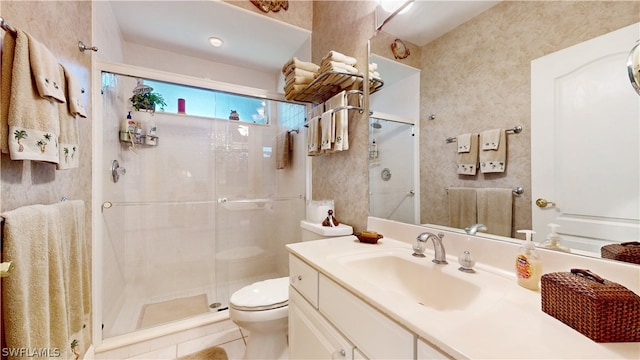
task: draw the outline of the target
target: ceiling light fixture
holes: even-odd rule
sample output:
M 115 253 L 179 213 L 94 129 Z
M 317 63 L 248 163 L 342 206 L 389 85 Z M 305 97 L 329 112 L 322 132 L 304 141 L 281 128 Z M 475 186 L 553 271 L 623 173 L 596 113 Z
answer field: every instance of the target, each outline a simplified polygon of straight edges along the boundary
M 211 46 L 216 47 L 221 47 L 224 43 L 225 42 L 221 39 L 217 37 L 210 37 L 208 40 Z

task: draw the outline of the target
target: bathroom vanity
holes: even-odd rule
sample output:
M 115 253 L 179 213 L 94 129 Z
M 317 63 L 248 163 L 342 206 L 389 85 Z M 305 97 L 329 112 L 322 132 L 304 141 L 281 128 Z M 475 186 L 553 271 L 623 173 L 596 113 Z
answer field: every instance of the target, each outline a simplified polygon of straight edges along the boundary
M 368 228 L 385 235 L 377 244 L 359 243 L 355 235 L 287 245 L 290 253 L 289 350 L 290 359 L 326 358 L 341 359 L 386 358 L 391 359 L 478 358 L 568 358 L 627 359 L 640 357 L 640 343 L 596 343 L 573 329 L 541 311 L 540 292 L 525 289 L 517 285 L 512 265 L 519 245 L 445 231 L 443 243 L 447 253 L 448 265 L 432 264 L 433 252 L 428 249 L 425 258 L 411 257 L 413 240 L 424 231 L 436 233 L 440 230 L 374 218 L 370 218 Z M 571 268 L 587 268 L 607 279 L 620 283 L 636 293 L 640 292 L 640 269 L 634 265 L 590 258 L 551 251 L 541 251 L 544 272 L 567 271 Z M 467 249 L 477 261 L 474 274 L 458 271 L 458 258 Z

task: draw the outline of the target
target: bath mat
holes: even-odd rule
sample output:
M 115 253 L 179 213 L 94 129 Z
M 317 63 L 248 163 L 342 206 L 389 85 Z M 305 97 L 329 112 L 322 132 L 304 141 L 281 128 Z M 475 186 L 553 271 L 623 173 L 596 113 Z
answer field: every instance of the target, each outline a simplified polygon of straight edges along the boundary
M 209 312 L 206 294 L 201 294 L 193 296 L 180 298 L 151 304 L 147 304 L 143 306 L 138 323 L 138 328 L 144 328 L 185 318 Z
M 178 360 L 200 360 L 204 359 L 211 360 L 228 360 L 228 357 L 224 349 L 219 347 L 211 347 L 192 354 L 186 355 L 177 359 Z

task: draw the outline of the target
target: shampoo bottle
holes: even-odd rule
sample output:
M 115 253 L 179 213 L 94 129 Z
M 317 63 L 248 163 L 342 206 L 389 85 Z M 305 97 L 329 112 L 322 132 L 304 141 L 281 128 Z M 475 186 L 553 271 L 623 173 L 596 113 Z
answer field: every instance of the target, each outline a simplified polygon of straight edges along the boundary
M 535 244 L 533 242 L 532 236 L 535 232 L 531 230 L 518 230 L 517 233 L 524 233 L 526 236 L 526 240 L 520 248 L 516 257 L 515 265 L 517 280 L 519 285 L 532 290 L 538 290 L 541 274 L 541 262 L 535 248 Z
M 126 115 L 126 119 L 123 120 L 120 131 L 120 140 L 125 141 L 130 141 L 130 135 L 129 130 L 130 122 L 133 122 L 131 115 L 131 113 L 129 110 L 127 117 Z
M 561 237 L 557 234 L 556 230 L 559 225 L 552 223 L 547 224 L 551 227 L 551 232 L 548 236 L 546 240 L 541 246 L 542 247 L 548 249 L 561 251 L 566 252 L 570 252 L 570 248 L 560 245 Z

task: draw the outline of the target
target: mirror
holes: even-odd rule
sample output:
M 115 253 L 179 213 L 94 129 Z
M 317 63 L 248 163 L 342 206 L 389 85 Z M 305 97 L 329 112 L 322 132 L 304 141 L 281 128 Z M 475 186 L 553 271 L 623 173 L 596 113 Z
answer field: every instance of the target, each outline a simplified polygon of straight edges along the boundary
M 632 49 L 629 54 L 627 65 L 628 73 L 631 83 L 636 92 L 640 95 L 640 39 Z
M 481 2 L 415 1 L 411 10 L 426 9 L 421 21 L 412 21 L 399 15 L 389 21 L 370 41 L 371 57 L 384 57 L 402 66 L 410 65 L 420 70 L 419 102 L 420 126 L 421 223 L 448 226 L 447 188 L 452 187 L 467 187 L 524 188 L 524 193 L 513 197 L 513 212 L 512 237 L 522 238 L 515 230 L 532 228 L 532 205 L 538 197 L 554 201 L 553 195 L 538 195 L 532 183 L 532 156 L 531 61 L 640 21 L 639 4 L 628 2 L 615 3 L 601 1 L 585 3 L 581 2 Z M 504 173 L 479 174 L 474 177 L 465 177 L 450 170 L 456 161 L 454 144 L 446 144 L 445 139 L 469 132 L 477 132 L 497 128 L 509 129 L 517 125 L 524 127 L 521 134 L 507 134 L 508 165 Z M 389 45 L 397 38 L 403 40 L 412 54 L 405 59 L 395 60 Z M 444 11 L 447 5 L 465 6 L 470 3 L 479 6 L 473 9 Z M 550 229 L 541 229 L 534 237 L 535 242 L 544 242 Z M 639 222 L 637 218 L 624 220 L 638 234 Z M 379 72 L 386 84 L 376 95 L 385 96 L 387 74 Z M 411 92 L 398 93 L 399 89 L 394 89 L 394 96 L 413 96 Z M 635 182 L 635 188 L 640 188 L 637 176 L 624 180 Z M 423 22 L 433 26 L 429 29 L 417 29 Z M 624 91 L 634 93 L 626 79 Z M 609 120 L 601 122 L 602 126 L 615 127 Z M 625 58 L 632 46 L 633 42 L 626 47 Z M 453 20 L 448 20 L 453 11 L 457 14 Z M 597 249 L 593 249 L 590 254 L 599 256 Z M 456 24 L 448 28 L 440 28 L 448 24 Z M 557 231 L 562 235 L 564 226 Z M 602 13 L 611 14 L 604 19 Z M 638 198 L 638 194 L 627 195 Z M 628 154 L 634 156 L 632 149 Z M 598 184 L 603 187 L 610 184 Z

